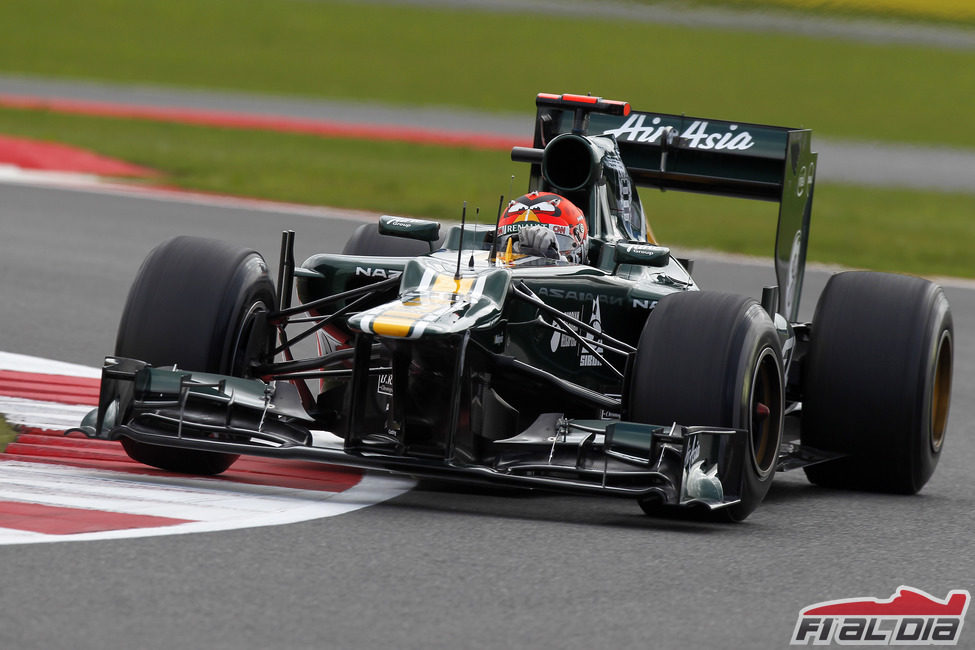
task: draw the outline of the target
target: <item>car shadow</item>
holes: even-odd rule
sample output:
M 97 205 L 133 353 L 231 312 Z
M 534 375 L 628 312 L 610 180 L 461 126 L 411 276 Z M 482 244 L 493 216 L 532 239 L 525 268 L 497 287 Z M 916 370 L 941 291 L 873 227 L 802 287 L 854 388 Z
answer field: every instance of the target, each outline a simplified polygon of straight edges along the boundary
M 652 517 L 644 514 L 635 500 L 585 495 L 571 495 L 543 490 L 456 483 L 432 479 L 419 480 L 415 489 L 384 503 L 380 507 L 460 514 L 475 516 L 498 517 L 505 519 L 591 526 L 603 528 L 638 529 L 697 534 L 719 534 L 732 531 L 741 525 L 696 520 L 686 517 Z

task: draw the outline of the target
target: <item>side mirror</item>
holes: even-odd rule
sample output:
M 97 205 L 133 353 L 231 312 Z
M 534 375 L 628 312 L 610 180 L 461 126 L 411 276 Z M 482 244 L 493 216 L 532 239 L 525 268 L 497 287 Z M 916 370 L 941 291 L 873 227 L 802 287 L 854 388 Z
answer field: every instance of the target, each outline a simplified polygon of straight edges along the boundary
M 615 245 L 614 256 L 614 261 L 617 265 L 622 264 L 630 264 L 657 267 L 664 267 L 669 264 L 670 254 L 670 248 L 644 243 L 626 243 L 620 242 Z
M 440 235 L 440 223 L 432 221 L 394 216 L 382 215 L 379 220 L 378 229 L 381 234 L 419 240 L 429 242 L 439 241 Z

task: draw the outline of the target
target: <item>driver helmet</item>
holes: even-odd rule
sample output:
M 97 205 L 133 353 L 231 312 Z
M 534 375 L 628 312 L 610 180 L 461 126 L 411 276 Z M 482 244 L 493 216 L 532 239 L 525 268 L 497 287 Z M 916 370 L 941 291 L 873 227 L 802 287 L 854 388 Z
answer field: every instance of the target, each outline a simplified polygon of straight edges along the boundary
M 518 231 L 524 227 L 541 226 L 551 231 L 555 236 L 559 255 L 563 260 L 575 263 L 584 263 L 587 259 L 589 245 L 587 224 L 583 212 L 566 198 L 553 193 L 535 191 L 513 200 L 509 203 L 499 222 L 497 234 L 499 241 L 498 250 L 503 251 L 510 238 L 515 242 L 514 251 L 524 254 L 542 254 L 535 251 L 527 251 L 518 247 Z

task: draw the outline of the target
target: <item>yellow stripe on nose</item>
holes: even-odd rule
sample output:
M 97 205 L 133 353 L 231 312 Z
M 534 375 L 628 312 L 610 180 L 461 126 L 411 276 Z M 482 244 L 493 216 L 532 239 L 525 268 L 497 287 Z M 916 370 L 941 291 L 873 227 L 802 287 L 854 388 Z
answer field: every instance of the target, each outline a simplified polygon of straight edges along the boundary
M 386 336 L 399 337 L 407 337 L 416 321 L 415 319 L 408 320 L 397 318 L 385 318 L 381 317 L 375 319 L 371 325 L 371 328 L 375 334 Z
M 465 278 L 457 279 L 448 275 L 437 275 L 431 288 L 432 292 L 450 293 L 457 294 L 470 294 L 473 285 L 474 278 Z

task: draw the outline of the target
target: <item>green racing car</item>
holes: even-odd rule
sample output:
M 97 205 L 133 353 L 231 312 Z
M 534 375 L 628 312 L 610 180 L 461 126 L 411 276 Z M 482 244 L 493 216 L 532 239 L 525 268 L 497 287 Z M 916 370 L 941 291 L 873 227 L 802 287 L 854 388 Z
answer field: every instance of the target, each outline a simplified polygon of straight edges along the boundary
M 444 479 L 631 498 L 649 514 L 741 521 L 763 501 L 775 473 L 800 467 L 815 484 L 898 493 L 915 493 L 928 481 L 943 450 L 951 391 L 953 332 L 950 308 L 940 287 L 918 277 L 851 271 L 832 276 L 818 302 L 812 322 L 798 321 L 817 161 L 808 130 L 634 111 L 627 103 L 588 96 L 539 94 L 532 147 L 514 147 L 511 158 L 531 166 L 528 193 L 500 205 L 495 226 L 462 223 L 442 233 L 438 222 L 390 215 L 360 227 L 340 254 L 317 254 L 296 265 L 291 230 L 283 233 L 276 282 L 261 254 L 214 240 L 179 236 L 153 249 L 135 278 L 122 315 L 114 354 L 104 361 L 99 407 L 78 428 L 88 436 L 119 440 L 132 459 L 171 471 L 200 474 L 222 473 L 242 454 L 309 460 Z M 656 242 L 644 214 L 637 186 L 770 201 L 780 204 L 773 256 L 777 285 L 750 289 L 762 298 L 701 290 L 691 275 L 693 264 Z M 297 355 L 299 342 L 316 341 L 317 354 Z

